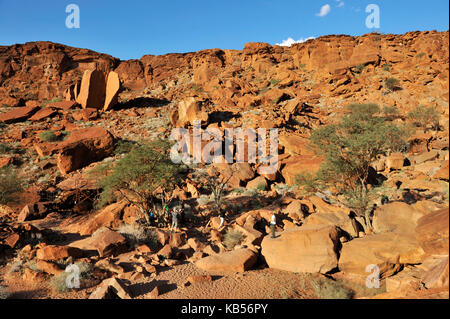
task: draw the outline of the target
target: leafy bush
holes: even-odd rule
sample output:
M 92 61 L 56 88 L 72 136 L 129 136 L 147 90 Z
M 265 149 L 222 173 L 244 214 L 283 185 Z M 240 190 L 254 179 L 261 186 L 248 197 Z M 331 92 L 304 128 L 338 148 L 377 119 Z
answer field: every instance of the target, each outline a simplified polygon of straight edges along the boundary
M 40 137 L 43 141 L 48 142 L 53 142 L 58 140 L 58 138 L 54 132 L 50 130 L 46 131 L 45 131 L 40 134 Z
M 239 245 L 242 241 L 244 236 L 241 232 L 237 230 L 229 229 L 224 236 L 224 240 L 223 241 L 225 245 L 228 249 L 232 249 L 237 245 Z
M 407 114 L 408 118 L 413 121 L 414 125 L 426 129 L 430 126 L 434 129 L 439 129 L 439 115 L 433 107 L 428 107 L 419 105 Z
M 13 202 L 17 200 L 16 196 L 23 188 L 23 180 L 20 178 L 18 176 L 15 169 L 9 166 L 4 166 L 6 167 L 0 168 L 0 204 L 6 204 L 9 202 Z
M 384 71 L 390 71 L 390 68 L 393 66 L 390 64 L 384 64 L 382 67 Z
M 394 78 L 387 78 L 385 81 L 385 87 L 390 91 L 394 91 L 399 89 L 400 88 L 399 85 L 400 83 L 398 79 Z

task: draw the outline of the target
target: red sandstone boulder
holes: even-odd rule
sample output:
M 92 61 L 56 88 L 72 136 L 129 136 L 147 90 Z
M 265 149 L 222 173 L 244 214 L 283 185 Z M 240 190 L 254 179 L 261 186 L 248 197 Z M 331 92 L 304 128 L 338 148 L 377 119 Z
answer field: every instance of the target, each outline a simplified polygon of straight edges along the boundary
M 70 257 L 76 258 L 80 258 L 83 254 L 82 250 L 74 247 L 49 245 L 41 248 L 37 250 L 36 255 L 37 259 L 41 260 L 50 261 L 55 261 Z
M 415 236 L 426 253 L 431 254 L 448 254 L 449 250 L 449 207 L 432 212 L 420 218 L 417 222 L 417 226 L 415 229 Z
M 95 108 L 99 109 L 103 108 L 105 101 L 106 82 L 105 78 L 104 73 L 98 70 L 86 70 L 83 75 L 81 85 L 80 92 L 78 96 L 77 101 L 83 108 Z
M 261 252 L 270 268 L 296 272 L 322 273 L 326 273 L 336 268 L 338 264 L 338 252 L 340 232 L 336 227 L 332 226 L 315 225 L 313 226 L 303 226 L 299 228 L 291 229 L 285 231 L 277 238 L 273 239 L 268 236 L 265 237 L 261 244 L 262 250 Z
M 92 127 L 78 130 L 72 132 L 67 140 L 59 143 L 56 149 L 58 151 L 57 162 L 58 167 L 63 175 L 81 168 L 93 162 L 99 161 L 112 154 L 114 150 L 114 137 L 106 130 L 100 127 Z
M 21 122 L 25 121 L 40 109 L 40 107 L 38 106 L 26 106 L 24 107 L 19 107 L 7 112 L 3 113 L 0 114 L 0 123 L 2 122 L 8 124 Z
M 118 101 L 118 95 L 120 88 L 120 82 L 119 75 L 115 72 L 109 72 L 106 85 L 106 91 L 105 102 L 103 108 L 104 112 L 112 108 Z
M 230 271 L 235 272 L 243 272 L 250 269 L 257 262 L 257 257 L 255 253 L 249 249 L 238 249 L 233 251 L 217 254 L 203 258 L 199 260 L 195 263 L 197 267 L 203 270 L 214 272 L 226 272 Z

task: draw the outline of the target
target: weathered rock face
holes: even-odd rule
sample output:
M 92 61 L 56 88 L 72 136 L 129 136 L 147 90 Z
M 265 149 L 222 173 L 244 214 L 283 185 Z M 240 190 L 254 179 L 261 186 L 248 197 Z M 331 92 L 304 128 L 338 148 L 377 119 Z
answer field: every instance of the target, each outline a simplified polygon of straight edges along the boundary
M 414 237 L 389 232 L 371 235 L 366 236 L 362 238 L 358 238 L 343 244 L 339 260 L 339 270 L 348 273 L 352 273 L 367 276 L 366 268 L 369 265 L 376 265 L 379 267 L 380 275 L 383 279 L 399 271 L 403 264 L 412 264 L 421 263 L 424 252 Z
M 327 226 L 320 225 L 316 226 L 303 226 L 297 229 L 289 230 L 284 231 L 279 238 L 272 239 L 267 235 L 261 243 L 262 250 L 261 252 L 270 268 L 278 269 L 295 272 L 326 273 L 336 268 L 338 264 L 338 254 L 340 246 L 339 236 L 340 237 L 339 230 L 333 226 Z
M 418 220 L 416 229 L 415 230 L 416 237 L 424 251 L 429 254 L 448 254 L 449 248 L 449 210 L 448 207 L 441 210 L 430 213 L 424 216 Z
M 77 98 L 77 102 L 84 108 L 94 108 L 99 109 L 103 108 L 105 102 L 106 82 L 103 72 L 96 70 L 86 70 L 84 73 L 82 78 L 80 92 Z
M 201 269 L 212 272 L 243 272 L 250 269 L 256 263 L 257 259 L 256 254 L 252 251 L 248 249 L 239 249 L 228 252 L 206 257 L 201 259 L 196 262 L 196 266 Z
M 51 99 L 57 96 L 62 97 L 66 89 L 80 80 L 85 70 L 91 70 L 96 68 L 106 73 L 113 69 L 118 62 L 118 59 L 86 49 L 80 49 L 49 42 L 31 42 L 24 44 L 18 44 L 10 46 L 0 46 L 0 87 L 1 85 L 0 96 L 7 94 L 28 100 L 38 100 Z
M 394 232 L 397 234 L 403 234 L 414 235 L 418 220 L 425 214 L 423 212 L 416 210 L 411 206 L 403 202 L 394 202 L 381 206 L 375 210 L 373 218 L 373 225 L 375 232 Z
M 296 155 L 298 156 L 293 156 L 284 161 L 285 166 L 282 170 L 281 173 L 285 180 L 286 184 L 293 186 L 292 185 L 294 184 L 296 175 L 298 174 L 305 173 L 315 174 L 318 170 L 322 162 L 321 159 L 314 156 L 308 155 Z
M 173 124 L 179 127 L 183 127 L 187 124 L 193 124 L 194 120 L 197 120 L 205 122 L 208 120 L 208 114 L 202 110 L 202 101 L 194 97 L 191 97 L 184 100 L 179 103 L 176 112 L 173 116 Z

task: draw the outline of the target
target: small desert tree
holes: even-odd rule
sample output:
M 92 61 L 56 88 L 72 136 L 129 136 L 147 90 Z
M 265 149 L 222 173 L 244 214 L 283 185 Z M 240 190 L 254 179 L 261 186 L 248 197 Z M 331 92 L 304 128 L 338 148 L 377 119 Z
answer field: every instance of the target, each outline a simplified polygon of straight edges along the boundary
M 219 170 L 212 165 L 208 171 L 200 171 L 195 172 L 194 177 L 196 180 L 203 183 L 206 189 L 207 189 L 211 192 L 213 199 L 215 208 L 220 215 L 221 207 L 223 203 L 223 196 L 226 189 L 228 185 L 227 184 L 233 175 L 234 170 L 232 169 L 225 174 L 221 174 Z
M 10 202 L 14 202 L 17 198 L 14 195 L 23 190 L 23 186 L 24 184 L 22 179 L 18 176 L 16 171 L 13 167 L 9 166 L 4 167 L 0 168 L 0 204 L 6 204 Z
M 363 216 L 371 200 L 371 192 L 368 186 L 368 181 L 370 166 L 378 155 L 388 153 L 392 150 L 400 149 L 404 142 L 405 132 L 394 124 L 382 117 L 375 116 L 380 110 L 376 104 L 353 104 L 348 107 L 350 112 L 342 117 L 340 122 L 322 127 L 312 132 L 310 140 L 319 155 L 323 156 L 324 162 L 315 176 L 305 174 L 296 176 L 296 184 L 310 191 L 320 191 L 330 187 L 345 197 L 345 204 L 354 209 L 359 216 Z
M 125 199 L 131 204 L 136 205 L 147 222 L 148 222 L 148 212 L 155 207 L 155 201 L 158 200 L 158 194 L 162 194 L 162 198 L 166 200 L 168 196 L 181 181 L 184 171 L 184 167 L 171 161 L 169 151 L 171 144 L 165 140 L 154 140 L 142 144 L 132 149 L 129 153 L 119 160 L 115 166 L 100 180 L 100 186 L 102 190 L 100 197 L 100 201 L 106 202 L 119 196 Z

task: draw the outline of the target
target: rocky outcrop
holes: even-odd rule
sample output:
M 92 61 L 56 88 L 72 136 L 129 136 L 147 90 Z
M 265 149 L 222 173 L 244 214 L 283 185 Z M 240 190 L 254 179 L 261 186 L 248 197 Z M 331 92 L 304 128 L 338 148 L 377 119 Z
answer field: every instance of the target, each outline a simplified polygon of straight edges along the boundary
M 252 251 L 248 249 L 238 249 L 232 251 L 214 255 L 203 258 L 199 260 L 195 263 L 198 268 L 211 272 L 243 272 L 250 269 L 256 263 L 257 259 L 257 255 Z
M 340 247 L 340 240 L 339 242 L 340 232 L 336 227 L 319 225 L 317 226 L 303 226 L 298 229 L 288 230 L 284 231 L 278 238 L 273 239 L 268 236 L 265 237 L 261 245 L 262 249 L 261 253 L 264 257 L 269 267 L 272 268 L 295 272 L 326 273 L 336 268 L 338 264 L 338 255 Z
M 417 223 L 417 227 L 415 229 L 415 234 L 418 241 L 426 253 L 431 254 L 448 254 L 449 248 L 449 209 L 448 207 L 441 210 L 430 213 L 420 218 Z

